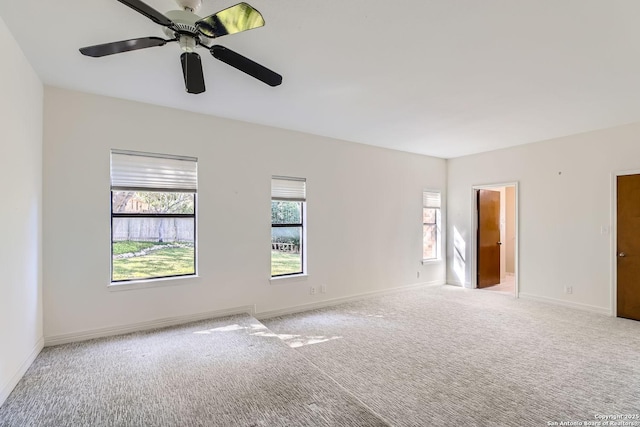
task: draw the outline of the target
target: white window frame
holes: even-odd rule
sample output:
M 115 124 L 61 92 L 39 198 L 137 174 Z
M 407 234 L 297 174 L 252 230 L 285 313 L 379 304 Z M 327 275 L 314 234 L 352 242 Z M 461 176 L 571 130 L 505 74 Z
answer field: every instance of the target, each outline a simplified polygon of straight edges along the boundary
M 307 208 L 306 185 L 306 178 L 283 176 L 272 176 L 271 184 L 272 184 L 271 201 L 292 201 L 301 203 L 301 223 L 292 226 L 301 227 L 300 237 L 301 272 L 283 274 L 279 275 L 270 275 L 270 281 L 276 281 L 286 279 L 299 278 L 307 276 Z M 286 181 L 290 181 L 292 187 L 287 189 Z M 270 259 L 270 268 L 272 264 L 271 256 Z M 275 227 L 272 222 L 270 228 Z M 277 225 L 282 227 L 287 225 Z M 284 186 L 277 184 L 285 184 Z
M 422 263 L 424 264 L 442 261 L 442 192 L 439 190 L 423 190 L 422 194 L 423 198 L 422 209 L 422 216 L 423 220 L 422 224 L 423 236 L 422 247 L 421 249 L 424 257 L 424 247 L 425 243 L 424 228 L 425 225 L 435 225 L 436 229 L 436 237 L 435 241 L 436 251 L 436 256 L 433 258 L 422 258 Z M 424 209 L 436 209 L 436 223 L 424 223 Z M 438 200 L 435 202 L 436 195 Z
M 115 191 L 130 191 L 175 193 L 180 192 L 193 194 L 194 202 L 194 209 L 193 214 L 144 214 L 131 213 L 127 214 L 114 213 L 112 204 L 110 204 L 110 218 L 111 222 L 110 243 L 111 251 L 109 288 L 127 288 L 131 285 L 143 285 L 160 286 L 168 280 L 196 277 L 198 273 L 197 234 L 197 158 L 193 157 L 112 149 L 111 154 L 111 200 Z M 113 220 L 118 217 L 184 217 L 193 219 L 194 273 L 152 277 L 113 280 Z M 159 281 L 157 285 L 152 284 Z

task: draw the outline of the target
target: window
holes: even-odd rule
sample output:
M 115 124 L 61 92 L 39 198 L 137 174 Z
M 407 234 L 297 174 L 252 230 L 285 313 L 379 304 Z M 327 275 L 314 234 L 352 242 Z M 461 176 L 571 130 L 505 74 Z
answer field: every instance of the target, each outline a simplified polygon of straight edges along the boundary
M 111 150 L 111 282 L 116 282 L 192 275 L 196 274 L 196 262 L 195 251 L 197 172 L 197 159 L 193 158 L 116 150 Z
M 300 274 L 304 274 L 305 220 L 306 180 L 300 178 L 272 177 L 271 226 L 271 273 L 272 277 Z
M 432 260 L 437 260 L 441 258 L 440 224 L 441 210 L 441 196 L 440 192 L 424 191 L 423 196 L 423 261 Z

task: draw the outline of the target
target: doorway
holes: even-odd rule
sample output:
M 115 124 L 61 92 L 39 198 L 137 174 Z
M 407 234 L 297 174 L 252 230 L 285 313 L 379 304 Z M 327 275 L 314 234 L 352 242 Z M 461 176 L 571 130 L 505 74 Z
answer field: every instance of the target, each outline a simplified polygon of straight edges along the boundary
M 473 222 L 474 228 L 472 248 L 472 287 L 506 294 L 518 297 L 517 267 L 518 247 L 518 222 L 517 211 L 518 189 L 517 182 L 473 187 Z
M 621 174 L 616 176 L 615 190 L 616 198 L 615 206 L 616 216 L 615 245 L 616 249 L 614 262 L 616 282 L 614 303 L 616 316 L 640 321 L 640 190 L 640 173 L 633 174 Z

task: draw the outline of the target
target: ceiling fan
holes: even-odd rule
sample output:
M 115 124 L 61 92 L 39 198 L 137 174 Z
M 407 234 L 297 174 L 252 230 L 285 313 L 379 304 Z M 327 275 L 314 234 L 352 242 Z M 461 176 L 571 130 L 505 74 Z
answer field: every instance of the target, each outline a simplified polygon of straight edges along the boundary
M 79 48 L 82 54 L 91 57 L 99 57 L 157 46 L 163 46 L 169 42 L 178 42 L 183 52 L 180 58 L 187 93 L 198 94 L 205 91 L 205 83 L 200 55 L 194 51 L 198 47 L 205 47 L 217 59 L 273 87 L 282 84 L 282 76 L 271 70 L 221 45 L 210 45 L 212 39 L 264 26 L 265 22 L 260 12 L 248 4 L 243 2 L 203 18 L 194 13 L 200 8 L 202 0 L 176 0 L 182 10 L 169 11 L 164 15 L 140 0 L 118 0 L 163 27 L 168 39 L 157 37 L 146 37 Z

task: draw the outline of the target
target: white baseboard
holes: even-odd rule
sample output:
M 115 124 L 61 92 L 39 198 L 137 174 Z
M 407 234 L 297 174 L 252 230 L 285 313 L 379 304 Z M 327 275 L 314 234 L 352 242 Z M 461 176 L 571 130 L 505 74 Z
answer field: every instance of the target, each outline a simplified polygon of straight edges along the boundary
M 21 365 L 16 371 L 9 381 L 0 388 L 0 406 L 3 404 L 10 394 L 15 387 L 44 347 L 44 339 L 42 336 L 36 343 L 33 349 L 29 355 L 24 361 Z
M 258 320 L 262 320 L 279 316 L 303 312 L 316 309 L 338 305 L 343 303 L 361 300 L 367 298 L 386 295 L 417 288 L 444 285 L 445 281 L 433 281 L 429 282 L 424 282 L 416 284 L 402 286 L 381 290 L 366 292 L 358 294 L 311 303 L 288 307 L 281 309 L 259 312 L 253 314 Z
M 520 292 L 519 297 L 525 299 L 547 303 L 581 310 L 609 316 L 613 316 L 610 308 L 599 307 L 586 304 L 567 301 L 561 300 L 554 298 L 544 297 Z
M 161 319 L 119 326 L 91 330 L 45 337 L 44 346 L 51 346 L 117 335 L 172 326 L 203 320 L 221 317 L 238 314 L 248 314 L 253 316 L 255 313 L 255 306 L 251 305 L 244 306 L 188 315 Z

